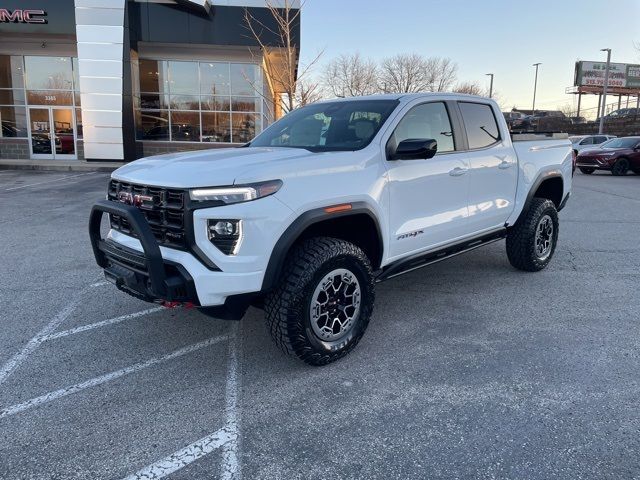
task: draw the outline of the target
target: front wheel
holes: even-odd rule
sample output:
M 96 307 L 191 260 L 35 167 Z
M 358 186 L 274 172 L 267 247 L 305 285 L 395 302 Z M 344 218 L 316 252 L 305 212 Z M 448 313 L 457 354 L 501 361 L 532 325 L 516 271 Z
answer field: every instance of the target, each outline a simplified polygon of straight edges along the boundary
M 543 270 L 549 263 L 555 251 L 558 235 L 559 224 L 557 211 L 553 202 L 547 199 L 539 198 L 534 198 L 528 210 L 524 212 L 513 227 L 511 227 L 507 235 L 506 246 L 508 258 L 512 266 L 518 269 L 531 272 Z
M 622 176 L 626 175 L 629 168 L 629 161 L 625 158 L 621 158 L 616 161 L 611 170 L 612 175 L 617 176 Z
M 362 250 L 350 242 L 329 237 L 320 237 L 307 240 L 294 247 L 287 260 L 278 286 L 265 299 L 265 318 L 272 337 L 276 343 L 284 352 L 298 357 L 307 363 L 316 366 L 325 365 L 339 359 L 353 350 L 362 337 L 367 327 L 372 313 L 375 295 L 372 268 L 369 260 Z
M 592 174 L 595 170 L 595 168 L 579 167 L 579 170 L 584 174 L 588 174 L 586 175 Z

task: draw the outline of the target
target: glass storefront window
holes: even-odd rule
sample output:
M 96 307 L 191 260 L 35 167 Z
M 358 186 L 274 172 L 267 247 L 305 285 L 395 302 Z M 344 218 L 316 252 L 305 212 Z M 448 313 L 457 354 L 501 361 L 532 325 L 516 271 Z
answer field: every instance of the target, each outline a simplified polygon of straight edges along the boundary
M 27 90 L 73 90 L 73 80 L 72 63 L 70 57 L 55 57 L 25 56 L 26 86 Z
M 27 100 L 30 105 L 45 105 L 68 106 L 73 106 L 73 92 L 69 91 L 64 91 L 50 90 L 48 91 L 27 91 Z
M 229 113 L 211 112 L 202 112 L 202 142 L 223 142 L 227 143 L 231 142 L 231 117 Z
M 229 97 L 215 96 L 201 96 L 201 110 L 220 111 L 224 111 L 228 112 L 230 109 L 230 101 Z
M 262 84 L 261 68 L 257 65 L 248 63 L 167 61 L 139 59 L 139 85 L 134 89 L 136 96 L 134 103 L 138 139 L 181 142 L 211 142 L 244 143 L 253 138 L 262 128 L 263 101 L 258 92 Z
M 169 104 L 167 95 L 161 95 L 157 93 L 142 93 L 140 97 L 140 102 L 141 108 L 146 109 L 167 109 Z
M 171 141 L 193 141 L 200 142 L 200 114 L 197 112 L 171 111 Z
M 0 88 L 24 89 L 24 74 L 22 58 L 21 56 L 0 55 Z
M 0 137 L 21 138 L 27 138 L 27 126 L 26 109 L 23 107 L 0 106 L 0 118 L 1 128 Z
M 138 124 L 137 138 L 143 140 L 150 140 L 169 141 L 169 113 L 167 110 L 159 111 L 143 111 L 140 112 Z
M 201 63 L 200 66 L 200 93 L 206 95 L 230 95 L 229 63 Z
M 257 80 L 259 76 L 257 66 L 252 64 L 231 64 L 230 67 L 231 91 L 232 95 L 243 95 L 252 96 L 256 95 L 256 90 L 260 90 Z
M 237 143 L 246 143 L 252 140 L 255 136 L 256 132 L 261 130 L 259 116 L 255 114 L 246 114 L 232 113 L 232 142 Z
M 168 93 L 168 80 L 166 62 L 164 61 L 150 60 L 141 59 L 139 62 L 139 72 L 140 92 L 159 93 Z
M 0 89 L 0 105 L 25 105 L 24 89 L 16 89 L 12 90 L 6 89 Z
M 198 96 L 184 95 L 170 95 L 170 103 L 171 109 L 182 110 L 196 110 L 196 111 L 200 109 L 199 98 Z
M 182 94 L 191 95 L 199 93 L 199 83 L 198 62 L 169 61 L 169 79 L 170 77 L 169 92 L 172 94 Z
M 83 137 L 83 131 L 82 114 L 81 109 L 76 109 L 76 131 L 77 139 L 82 139 Z
M 246 112 L 259 112 L 261 102 L 259 98 L 253 97 L 232 97 L 231 102 L 231 108 L 233 111 Z

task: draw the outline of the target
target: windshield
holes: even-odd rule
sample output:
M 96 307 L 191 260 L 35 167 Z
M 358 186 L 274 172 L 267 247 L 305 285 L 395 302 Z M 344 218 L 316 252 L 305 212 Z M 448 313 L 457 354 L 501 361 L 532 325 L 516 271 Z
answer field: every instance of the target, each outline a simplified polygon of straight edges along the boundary
M 268 128 L 249 144 L 253 147 L 279 147 L 302 148 L 315 152 L 359 150 L 367 146 L 399 102 L 395 100 L 355 100 L 315 104 L 309 105 L 293 111 Z
M 640 140 L 640 138 L 636 137 L 629 137 L 627 138 L 616 138 L 608 141 L 602 144 L 600 148 L 633 148 Z

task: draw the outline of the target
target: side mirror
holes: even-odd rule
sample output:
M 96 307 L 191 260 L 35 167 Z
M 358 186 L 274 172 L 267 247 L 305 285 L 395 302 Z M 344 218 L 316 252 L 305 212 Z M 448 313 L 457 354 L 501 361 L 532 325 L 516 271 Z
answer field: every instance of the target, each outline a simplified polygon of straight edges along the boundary
M 403 160 L 430 159 L 437 153 L 437 141 L 433 139 L 407 139 L 400 142 L 391 156 L 391 160 Z

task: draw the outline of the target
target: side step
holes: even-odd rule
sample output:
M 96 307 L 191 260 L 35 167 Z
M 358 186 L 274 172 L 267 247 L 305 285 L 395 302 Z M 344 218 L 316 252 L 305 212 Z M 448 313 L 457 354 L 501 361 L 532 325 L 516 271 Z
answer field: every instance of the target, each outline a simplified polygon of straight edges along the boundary
M 412 271 L 441 261 L 500 240 L 506 237 L 507 229 L 505 228 L 484 236 L 446 247 L 440 250 L 433 251 L 426 253 L 421 253 L 399 261 L 383 268 L 379 273 L 375 282 L 381 282 Z

